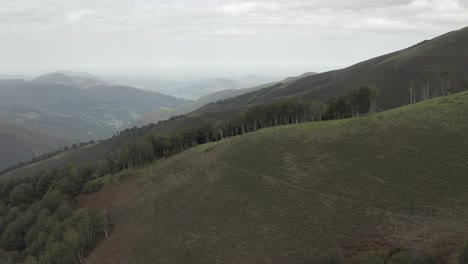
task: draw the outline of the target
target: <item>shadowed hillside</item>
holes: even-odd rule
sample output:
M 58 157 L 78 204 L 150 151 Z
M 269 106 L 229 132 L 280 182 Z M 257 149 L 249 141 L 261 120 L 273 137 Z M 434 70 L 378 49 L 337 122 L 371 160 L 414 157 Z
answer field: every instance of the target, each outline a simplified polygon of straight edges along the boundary
M 4 169 L 9 166 L 23 161 L 31 159 L 42 154 L 54 151 L 64 146 L 68 143 L 67 141 L 54 135 L 51 135 L 39 130 L 33 129 L 17 123 L 9 118 L 7 113 L 0 107 L 0 170 Z
M 368 250 L 393 248 L 399 246 L 431 253 L 443 261 L 468 235 L 467 217 L 468 183 L 468 135 L 468 93 L 461 93 L 365 117 L 270 128 L 209 144 L 201 145 L 166 159 L 159 160 L 141 172 L 137 172 L 139 184 L 126 188 L 118 185 L 110 186 L 95 194 L 81 198 L 86 206 L 108 208 L 116 224 L 113 235 L 102 243 L 89 258 L 88 263 L 316 263 L 318 255 L 328 248 L 341 248 L 348 254 L 355 254 Z

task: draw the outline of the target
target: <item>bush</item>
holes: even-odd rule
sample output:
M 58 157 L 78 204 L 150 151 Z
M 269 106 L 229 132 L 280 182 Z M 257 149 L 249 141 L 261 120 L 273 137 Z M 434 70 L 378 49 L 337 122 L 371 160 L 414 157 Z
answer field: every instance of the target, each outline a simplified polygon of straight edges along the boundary
M 101 189 L 104 184 L 103 180 L 99 178 L 94 180 L 93 180 L 86 183 L 85 184 L 83 188 L 82 193 L 87 194 L 93 193 L 96 192 Z

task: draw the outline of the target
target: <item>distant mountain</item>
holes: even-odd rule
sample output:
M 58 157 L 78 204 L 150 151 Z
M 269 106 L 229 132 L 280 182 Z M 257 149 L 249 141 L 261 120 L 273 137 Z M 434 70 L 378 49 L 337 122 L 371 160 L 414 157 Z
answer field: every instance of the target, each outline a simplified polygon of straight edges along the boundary
M 4 74 L 0 74 L 0 80 L 31 80 L 32 78 L 28 76 L 24 75 L 14 75 Z
M 206 95 L 225 90 L 236 89 L 240 89 L 248 87 L 252 87 L 267 83 L 271 83 L 278 80 L 274 78 L 255 75 L 249 75 L 234 79 L 228 78 L 217 78 L 205 80 L 191 81 L 171 81 L 154 78 L 131 78 L 119 76 L 111 76 L 103 77 L 107 82 L 117 83 L 152 91 L 156 91 L 182 98 L 189 98 L 195 100 Z
M 51 73 L 34 78 L 31 82 L 50 84 L 54 84 L 71 86 L 85 89 L 88 88 L 99 85 L 107 85 L 107 83 L 87 73 L 71 72 L 65 71 L 57 72 Z
M 166 120 L 174 116 L 183 115 L 191 112 L 205 105 L 237 96 L 264 88 L 279 83 L 277 82 L 272 82 L 249 88 L 235 89 L 228 89 L 215 92 L 205 95 L 194 101 L 176 108 L 164 108 L 166 107 L 159 108 L 147 113 L 142 116 L 132 125 L 141 126 L 146 125 L 152 123 L 156 123 L 162 120 Z M 306 73 L 297 77 L 289 77 L 281 82 L 287 82 L 295 80 L 295 79 L 314 74 L 315 73 Z M 262 77 L 252 76 L 245 77 L 255 79 L 254 83 L 259 80 L 263 79 Z
M 250 75 L 236 80 L 225 78 L 217 78 L 210 80 L 191 83 L 183 87 L 176 91 L 176 93 L 185 93 L 190 98 L 199 98 L 219 92 L 227 90 L 242 89 L 242 88 L 258 86 L 267 83 L 275 82 L 270 78 L 265 78 L 260 76 Z
M 6 116 L 12 126 L 7 126 L 0 127 L 0 134 L 6 136 L 7 130 L 10 140 L 7 142 L 15 142 L 12 131 L 28 131 L 16 134 L 39 139 L 49 136 L 44 142 L 49 142 L 50 148 L 34 148 L 38 151 L 32 151 L 25 147 L 18 148 L 4 164 L 9 165 L 14 165 L 7 162 L 25 161 L 25 158 L 30 159 L 32 154 L 42 153 L 46 151 L 55 150 L 64 143 L 81 142 L 111 137 L 114 133 L 126 127 L 136 121 L 141 115 L 160 107 L 175 108 L 188 103 L 189 101 L 162 94 L 124 86 L 95 85 L 85 89 L 63 84 L 48 82 L 44 76 L 32 81 L 16 80 L 0 80 L 0 105 L 2 109 L 4 118 L 3 123 L 6 123 Z M 24 145 L 32 148 L 36 145 L 31 140 L 26 140 L 19 137 L 18 142 L 22 140 Z M 0 153 L 7 150 L 8 146 L 4 144 L 0 146 Z M 59 144 L 52 143 L 56 137 L 60 139 Z M 58 73 L 51 76 L 66 76 Z M 39 136 L 32 136 L 35 132 Z M 19 129 L 24 127 L 28 130 Z M 77 77 L 72 77 L 73 81 Z
M 26 161 L 46 153 L 51 152 L 63 147 L 69 143 L 64 139 L 42 131 L 28 127 L 25 125 L 17 122 L 9 117 L 7 112 L 0 108 L 0 170 L 20 162 Z
M 43 83 L 34 81 L 30 82 L 22 81 L 0 81 L 0 106 L 15 105 L 45 110 L 61 114 L 80 116 L 105 123 L 112 120 L 122 123 L 122 125 L 116 125 L 116 129 L 124 124 L 137 118 L 141 115 L 158 107 L 176 107 L 185 104 L 189 101 L 165 95 L 155 92 L 151 92 L 124 86 L 96 86 L 86 89 L 82 89 L 66 85 Z

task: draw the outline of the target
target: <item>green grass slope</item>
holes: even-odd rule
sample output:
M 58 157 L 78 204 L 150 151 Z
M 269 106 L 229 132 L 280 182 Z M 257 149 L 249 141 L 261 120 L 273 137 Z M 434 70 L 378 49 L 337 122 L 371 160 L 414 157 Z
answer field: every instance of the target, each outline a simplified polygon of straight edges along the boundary
M 195 147 L 175 156 L 157 162 L 140 175 L 136 189 L 116 196 L 125 196 L 125 203 L 110 208 L 116 224 L 114 234 L 102 243 L 88 259 L 89 263 L 315 263 L 318 255 L 328 248 L 342 248 L 348 255 L 374 249 L 386 249 L 398 246 L 430 252 L 443 259 L 468 237 L 468 105 L 468 93 L 462 93 L 361 118 L 271 128 L 210 144 Z M 116 192 L 117 188 L 112 186 L 95 195 L 96 201 L 103 201 L 98 197 L 114 200 L 106 191 Z

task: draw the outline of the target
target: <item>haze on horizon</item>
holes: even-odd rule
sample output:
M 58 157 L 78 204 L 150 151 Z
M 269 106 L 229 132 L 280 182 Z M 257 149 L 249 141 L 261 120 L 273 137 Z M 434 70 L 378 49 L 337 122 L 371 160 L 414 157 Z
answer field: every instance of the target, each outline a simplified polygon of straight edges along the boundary
M 280 0 L 258 1 L 236 0 L 181 0 L 177 1 L 159 0 L 155 1 L 133 0 L 82 0 L 78 1 L 46 0 L 41 1 L 27 0 L 0 0 L 0 73 L 35 75 L 57 70 L 77 70 L 103 74 L 117 74 L 147 76 L 156 75 L 164 77 L 209 77 L 251 74 L 274 75 L 296 75 L 309 71 L 324 71 L 347 66 L 365 59 L 407 47 L 424 40 L 468 25 L 468 0 L 435 1 L 431 0 L 351 0 L 346 2 L 335 0 Z

